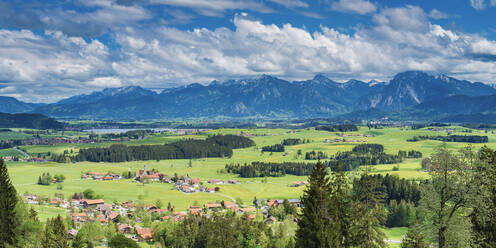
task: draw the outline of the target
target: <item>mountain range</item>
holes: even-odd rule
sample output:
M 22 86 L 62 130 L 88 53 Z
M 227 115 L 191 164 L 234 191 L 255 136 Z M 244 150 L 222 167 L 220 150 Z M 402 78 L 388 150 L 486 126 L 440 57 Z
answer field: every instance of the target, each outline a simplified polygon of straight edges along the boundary
M 408 71 L 397 74 L 388 82 L 364 82 L 357 80 L 350 80 L 344 83 L 335 82 L 323 75 L 317 75 L 311 80 L 291 82 L 267 75 L 249 79 L 220 81 L 214 81 L 207 85 L 198 84 L 166 89 L 159 93 L 137 86 L 110 88 L 88 94 L 73 96 L 52 104 L 38 104 L 24 103 L 9 97 L 0 97 L 0 112 L 16 113 L 20 112 L 39 113 L 52 117 L 76 119 L 141 120 L 177 118 L 216 118 L 223 117 L 232 118 L 249 117 L 272 118 L 327 118 L 350 119 L 356 118 L 367 119 L 374 119 L 388 116 L 403 120 L 438 120 L 445 119 L 482 118 L 496 112 L 496 89 L 489 85 L 461 80 L 443 75 L 432 75 L 419 71 Z

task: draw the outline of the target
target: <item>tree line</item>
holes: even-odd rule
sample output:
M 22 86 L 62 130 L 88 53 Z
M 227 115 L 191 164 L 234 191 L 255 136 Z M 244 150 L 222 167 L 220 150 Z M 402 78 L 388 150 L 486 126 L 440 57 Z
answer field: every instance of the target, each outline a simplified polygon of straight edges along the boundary
M 309 175 L 310 174 L 315 163 L 291 162 L 260 162 L 256 161 L 249 164 L 226 164 L 225 168 L 228 173 L 233 173 L 238 174 L 242 177 L 246 178 L 253 177 L 279 177 L 283 176 L 287 174 L 300 176 Z
M 488 141 L 488 136 L 468 135 L 449 135 L 447 136 L 415 136 L 411 139 L 407 139 L 408 142 L 414 142 L 424 140 L 436 140 L 446 142 L 455 142 L 476 143 L 487 143 Z
M 231 157 L 233 152 L 232 148 L 241 148 L 251 146 L 255 143 L 247 138 L 239 136 L 231 135 L 222 136 L 218 135 L 210 137 L 205 140 L 183 140 L 174 142 L 169 144 L 159 145 L 151 145 L 129 146 L 120 144 L 116 144 L 106 147 L 80 149 L 78 154 L 73 156 L 67 155 L 53 155 L 52 160 L 59 162 L 67 162 L 68 160 L 74 162 L 84 161 L 99 162 L 118 162 L 144 160 L 184 159 L 211 157 Z
M 285 150 L 285 148 L 283 144 L 273 144 L 275 145 L 263 146 L 262 148 L 262 152 L 284 152 Z
M 308 139 L 304 140 L 306 139 L 294 138 L 287 138 L 289 139 L 284 139 L 281 144 L 286 146 L 290 146 L 295 145 L 308 143 L 311 141 Z
M 333 156 L 327 157 L 326 153 L 312 151 L 305 154 L 305 159 L 309 160 L 316 159 L 325 159 L 329 158 L 329 161 L 322 162 L 325 166 L 335 170 L 340 169 L 346 171 L 354 170 L 358 167 L 364 165 L 390 164 L 394 164 L 402 162 L 406 158 L 422 157 L 422 153 L 414 150 L 408 151 L 399 151 L 397 155 L 385 154 L 383 145 L 377 144 L 359 144 L 352 149 L 352 151 L 338 152 Z M 302 176 L 311 174 L 312 168 L 315 163 L 293 162 L 253 162 L 242 164 L 226 164 L 225 168 L 228 173 L 233 173 L 238 174 L 242 177 L 267 177 L 265 176 L 276 177 L 283 176 L 287 174 Z M 336 168 L 339 164 L 340 168 Z
M 321 151 L 314 152 L 316 151 L 305 152 L 305 160 L 319 160 L 328 159 L 329 157 L 330 156 L 326 153 Z
M 315 130 L 320 130 L 332 132 L 345 132 L 358 131 L 358 127 L 356 125 L 352 124 L 337 124 L 335 125 L 323 125 L 315 127 Z

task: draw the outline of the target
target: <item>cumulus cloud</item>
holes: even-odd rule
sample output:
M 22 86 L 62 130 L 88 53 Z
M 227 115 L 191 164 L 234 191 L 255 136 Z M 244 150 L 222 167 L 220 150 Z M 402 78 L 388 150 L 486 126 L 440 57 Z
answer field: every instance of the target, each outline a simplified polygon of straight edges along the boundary
M 128 25 L 135 22 L 149 19 L 153 17 L 146 9 L 138 5 L 120 5 L 113 1 L 99 0 L 90 0 L 86 1 L 75 1 L 81 6 L 89 8 L 83 11 L 72 6 L 65 6 L 63 9 L 52 5 L 50 1 L 29 1 L 13 4 L 6 2 L 0 2 L 0 9 L 2 9 L 0 16 L 0 26 L 5 27 L 27 29 L 40 29 L 61 31 L 72 36 L 95 37 L 104 34 L 110 29 Z M 64 6 L 64 3 L 60 5 Z
M 342 12 L 348 12 L 352 13 L 365 14 L 373 12 L 375 12 L 377 8 L 374 4 L 366 0 L 340 0 L 333 2 L 331 5 L 331 9 L 334 10 Z
M 437 19 L 447 19 L 449 16 L 447 14 L 440 11 L 436 9 L 432 9 L 429 13 L 428 15 L 430 18 Z
M 119 45 L 119 49 L 112 50 L 99 41 L 67 36 L 60 32 L 48 32 L 42 35 L 27 31 L 0 30 L 0 80 L 6 88 L 0 94 L 21 95 L 23 100 L 52 101 L 75 94 L 108 87 L 135 85 L 152 88 L 159 88 L 196 82 L 207 83 L 212 80 L 251 77 L 263 74 L 270 74 L 290 80 L 308 79 L 319 73 L 331 74 L 336 80 L 355 78 L 366 80 L 373 79 L 387 80 L 396 73 L 407 70 L 423 70 L 451 74 L 463 79 L 490 82 L 496 77 L 496 42 L 478 35 L 456 32 L 430 22 L 428 13 L 415 5 L 396 8 L 383 8 L 374 14 L 370 25 L 356 27 L 353 34 L 344 33 L 336 29 L 324 26 L 313 32 L 288 24 L 281 25 L 267 24 L 244 15 L 235 15 L 233 19 L 233 29 L 222 27 L 214 29 L 200 28 L 184 30 L 167 26 L 155 26 L 145 29 L 129 26 L 115 34 L 115 42 Z
M 88 86 L 89 85 L 100 87 L 107 87 L 111 88 L 120 87 L 122 86 L 122 83 L 120 79 L 116 77 L 97 77 L 99 78 L 94 78 L 92 81 L 88 82 Z

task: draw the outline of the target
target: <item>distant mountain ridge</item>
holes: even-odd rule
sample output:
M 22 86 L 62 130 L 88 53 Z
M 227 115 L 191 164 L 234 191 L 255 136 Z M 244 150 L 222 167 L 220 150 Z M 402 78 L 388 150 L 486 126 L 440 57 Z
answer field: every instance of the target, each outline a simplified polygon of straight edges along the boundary
M 214 81 L 207 85 L 197 84 L 165 89 L 159 93 L 136 86 L 106 89 L 88 94 L 74 96 L 55 103 L 41 106 L 26 106 L 22 110 L 22 103 L 16 111 L 39 113 L 56 118 L 132 120 L 179 118 L 216 118 L 220 117 L 237 118 L 241 117 L 280 118 L 298 118 L 329 117 L 374 119 L 387 116 L 403 119 L 432 118 L 443 118 L 453 114 L 464 115 L 495 111 L 496 101 L 491 100 L 496 96 L 496 89 L 489 85 L 461 80 L 443 75 L 432 75 L 419 71 L 409 71 L 396 74 L 393 79 L 387 82 L 350 80 L 344 83 L 340 83 L 320 74 L 309 80 L 291 82 L 268 75 L 264 75 L 254 78 L 236 80 Z
M 26 103 L 21 101 L 20 101 L 13 97 L 4 96 L 0 96 L 0 112 L 9 113 L 19 113 L 31 111 L 45 104 Z

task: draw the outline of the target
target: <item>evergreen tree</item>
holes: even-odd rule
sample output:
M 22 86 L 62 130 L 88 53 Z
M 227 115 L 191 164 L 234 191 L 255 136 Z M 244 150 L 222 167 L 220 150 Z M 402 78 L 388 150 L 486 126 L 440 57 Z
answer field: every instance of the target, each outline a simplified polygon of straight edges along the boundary
M 117 234 L 116 236 L 112 238 L 108 244 L 109 247 L 112 248 L 139 248 L 140 246 L 133 240 L 126 237 L 122 234 Z
M 330 216 L 329 215 L 330 193 L 330 180 L 323 164 L 319 161 L 314 167 L 308 181 L 309 185 L 304 191 L 301 201 L 302 205 L 304 206 L 302 212 L 298 218 L 298 228 L 296 232 L 296 247 L 316 248 L 325 247 L 332 247 L 331 241 L 329 237 Z
M 351 220 L 350 211 L 351 209 L 350 188 L 345 174 L 340 165 L 337 163 L 336 168 L 332 173 L 331 191 L 330 212 L 331 219 L 332 221 L 330 230 L 331 239 L 336 247 L 344 247 L 346 248 L 351 246 Z
M 10 180 L 7 169 L 7 166 L 1 158 L 0 161 L 0 246 L 10 245 L 11 246 L 16 246 L 16 231 L 19 225 L 16 215 L 15 209 L 18 202 L 18 199 L 16 191 Z
M 82 235 L 81 235 L 78 233 L 73 239 L 72 244 L 72 248 L 83 248 L 85 247 L 85 243 L 83 239 Z
M 67 230 L 65 226 L 63 218 L 59 215 L 54 219 L 53 224 L 53 233 L 55 237 L 56 247 L 59 248 L 67 248 L 69 247 L 68 243 Z
M 425 239 L 425 238 L 421 232 L 420 226 L 418 224 L 414 224 L 409 227 L 409 228 L 407 233 L 403 239 L 402 241 L 401 248 L 429 248 L 429 244 Z
M 46 222 L 45 226 L 45 230 L 43 235 L 42 242 L 41 244 L 42 248 L 56 248 L 55 236 L 53 230 L 53 219 L 48 219 Z
M 67 231 L 63 219 L 60 215 L 55 218 L 47 220 L 45 228 L 44 236 L 42 242 L 42 248 L 69 248 L 68 242 Z
M 352 212 L 354 220 L 354 223 L 351 229 L 353 241 L 353 247 L 365 248 L 388 247 L 384 241 L 386 237 L 380 228 L 382 218 L 384 218 L 384 208 L 382 204 L 384 195 L 380 192 L 376 190 L 376 186 L 373 178 L 368 176 L 368 168 L 366 168 L 360 184 L 358 189 L 354 189 L 357 193 L 353 206 Z

